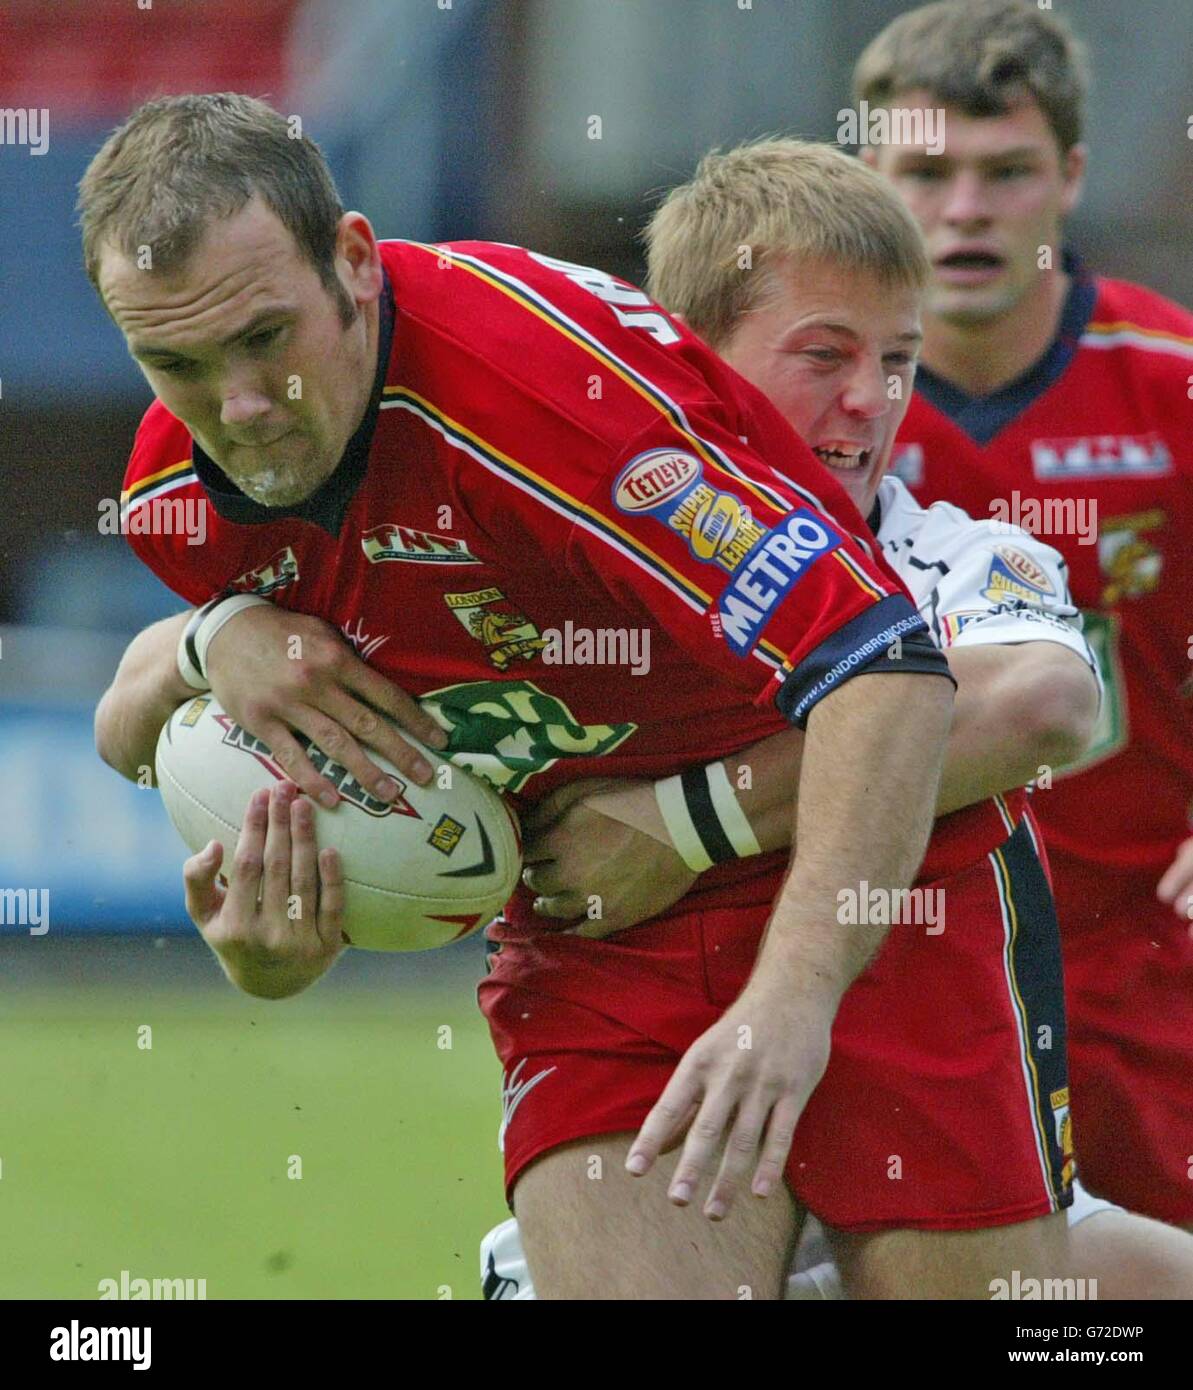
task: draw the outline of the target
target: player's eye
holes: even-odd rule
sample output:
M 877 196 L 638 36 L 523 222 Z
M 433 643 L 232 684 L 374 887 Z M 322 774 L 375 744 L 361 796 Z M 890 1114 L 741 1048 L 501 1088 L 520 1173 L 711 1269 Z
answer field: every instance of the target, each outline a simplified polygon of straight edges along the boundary
M 924 164 L 926 165 L 912 166 L 902 171 L 903 177 L 922 182 L 938 181 L 944 177 L 944 171 L 938 164 Z
M 828 364 L 835 364 L 841 360 L 841 355 L 836 349 L 828 348 L 807 348 L 803 350 L 804 355 L 819 363 Z
M 992 176 L 997 180 L 1004 180 L 1026 176 L 1032 172 L 1031 167 L 1022 163 L 1005 165 L 996 167 Z
M 155 370 L 169 375 L 182 376 L 191 372 L 195 364 L 189 361 L 181 360 L 172 360 L 165 362 L 154 363 Z
M 253 350 L 263 349 L 273 344 L 282 332 L 281 326 L 276 326 L 255 333 L 245 340 L 247 346 Z
M 901 350 L 893 353 L 887 354 L 885 360 L 890 364 L 899 367 L 903 367 L 916 364 L 917 357 L 915 353 Z

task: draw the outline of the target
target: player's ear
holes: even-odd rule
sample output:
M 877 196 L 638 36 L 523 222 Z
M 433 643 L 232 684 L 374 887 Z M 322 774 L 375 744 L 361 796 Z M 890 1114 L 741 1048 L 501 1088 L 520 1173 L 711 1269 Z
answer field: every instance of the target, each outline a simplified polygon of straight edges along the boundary
M 1088 159 L 1088 147 L 1081 142 L 1071 147 L 1062 159 L 1062 174 L 1064 181 L 1061 203 L 1062 216 L 1068 217 L 1079 203 L 1083 188 Z

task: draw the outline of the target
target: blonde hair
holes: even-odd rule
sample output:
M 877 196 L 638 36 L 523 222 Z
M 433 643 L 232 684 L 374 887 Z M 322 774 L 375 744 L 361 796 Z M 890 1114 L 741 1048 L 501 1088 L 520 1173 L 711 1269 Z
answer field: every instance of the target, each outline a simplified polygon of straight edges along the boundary
M 902 14 L 877 35 L 858 58 L 853 75 L 853 96 L 873 107 L 890 107 L 903 94 L 924 91 L 944 106 L 953 105 L 972 118 L 1002 115 L 1026 96 L 1036 100 L 1064 154 L 1081 139 L 1084 102 L 1090 80 L 1086 50 L 1064 21 L 1020 0 L 939 0 Z
M 713 151 L 702 158 L 691 180 L 668 193 L 643 233 L 647 244 L 647 288 L 654 298 L 714 346 L 725 341 L 743 315 L 757 308 L 772 277 L 765 273 L 778 260 L 824 262 L 870 273 L 889 285 L 923 287 L 931 271 L 917 224 L 886 181 L 862 163 L 833 146 L 788 138 L 764 138 L 724 152 Z

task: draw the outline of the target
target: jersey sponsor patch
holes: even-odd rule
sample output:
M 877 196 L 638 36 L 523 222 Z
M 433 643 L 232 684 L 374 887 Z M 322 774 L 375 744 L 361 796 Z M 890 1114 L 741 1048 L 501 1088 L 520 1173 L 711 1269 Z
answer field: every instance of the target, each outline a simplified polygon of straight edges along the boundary
M 1056 1140 L 1062 1156 L 1062 1182 L 1067 1186 L 1072 1183 L 1075 1175 L 1075 1164 L 1072 1120 L 1070 1110 L 1069 1088 L 1067 1086 L 1050 1093 L 1050 1100 L 1055 1130 Z
M 702 563 L 713 564 L 732 574 L 750 551 L 769 531 L 752 517 L 749 507 L 733 494 L 718 490 L 702 479 L 702 464 L 694 455 L 674 450 L 654 449 L 636 457 L 620 473 L 614 485 L 614 502 L 623 513 L 650 513 L 684 538 L 694 558 Z
M 229 587 L 236 591 L 267 596 L 299 580 L 299 568 L 293 549 L 286 547 L 277 552 L 261 566 L 246 572 L 230 583 Z
M 451 565 L 469 565 L 482 563 L 481 559 L 469 551 L 466 542 L 442 533 L 431 533 L 395 523 L 387 523 L 362 533 L 361 544 L 363 552 L 370 563 L 396 562 L 433 563 Z
M 1034 602 L 1043 596 L 1055 596 L 1054 588 L 1045 570 L 1027 552 L 1008 546 L 998 546 L 995 550 L 982 592 L 982 596 L 996 604 L 1011 598 L 1019 598 Z
M 475 591 L 443 594 L 445 603 L 470 635 L 484 645 L 491 663 L 500 671 L 505 671 L 515 659 L 534 660 L 547 645 L 536 627 L 526 616 L 515 610 L 499 588 L 491 587 Z
M 721 634 L 732 650 L 740 656 L 748 655 L 760 638 L 780 604 L 816 561 L 838 549 L 843 543 L 843 537 L 822 517 L 805 508 L 798 508 L 786 516 L 780 524 L 763 536 L 735 567 L 734 578 L 718 598 L 717 609 Z
M 942 615 L 940 621 L 943 646 L 951 645 L 965 628 L 990 616 L 991 610 L 987 608 L 978 610 L 962 610 Z
M 450 737 L 446 752 L 451 761 L 486 779 L 500 791 L 518 792 L 532 776 L 545 771 L 561 758 L 596 757 L 607 755 L 638 730 L 635 723 L 587 724 L 578 719 L 563 701 L 524 679 L 466 682 L 427 693 L 419 701 Z
M 1156 431 L 1140 435 L 1079 437 L 1033 440 L 1030 447 L 1035 477 L 1041 481 L 1123 478 L 1151 478 L 1165 476 L 1172 472 L 1172 456 L 1163 438 Z
M 1163 555 L 1145 534 L 1167 525 L 1167 515 L 1159 508 L 1133 514 L 1104 518 L 1099 529 L 1098 550 L 1100 570 L 1107 582 L 1102 595 L 1102 603 L 1110 607 L 1123 598 L 1136 598 L 1155 591 L 1159 585 L 1163 564 Z
M 701 478 L 702 464 L 694 454 L 658 447 L 637 456 L 620 473 L 614 485 L 614 500 L 619 509 L 627 513 L 652 512 L 665 506 L 687 492 Z

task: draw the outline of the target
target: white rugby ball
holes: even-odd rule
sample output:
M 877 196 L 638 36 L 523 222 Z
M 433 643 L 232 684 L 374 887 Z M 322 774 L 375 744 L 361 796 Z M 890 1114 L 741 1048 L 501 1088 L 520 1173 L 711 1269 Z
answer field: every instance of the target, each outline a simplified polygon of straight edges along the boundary
M 468 935 L 491 921 L 511 896 L 521 872 L 521 834 L 513 811 L 490 785 L 411 739 L 433 766 L 450 769 L 450 783 L 441 789 L 439 775 L 425 788 L 410 782 L 374 750 L 369 756 L 399 784 L 399 796 L 388 805 L 370 796 L 341 765 L 299 736 L 319 771 L 333 782 L 343 799 L 332 812 L 314 804 L 317 846 L 339 850 L 346 880 L 345 932 L 354 946 L 372 950 L 405 951 L 435 948 Z M 180 706 L 161 730 L 156 753 L 157 780 L 171 821 L 194 853 L 214 839 L 224 846 L 224 872 L 230 870 L 245 810 L 254 791 L 286 779 L 267 747 L 235 722 L 211 695 L 203 694 Z

